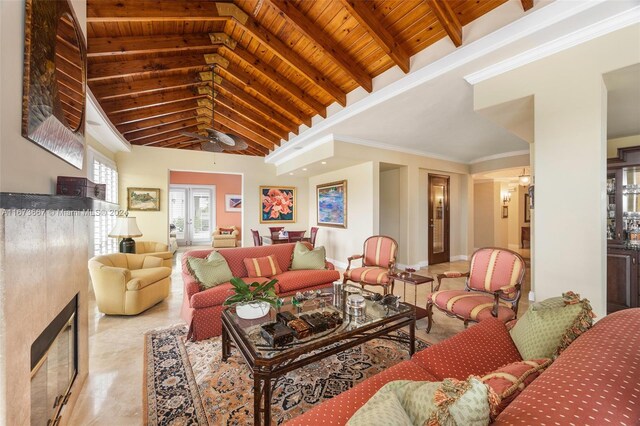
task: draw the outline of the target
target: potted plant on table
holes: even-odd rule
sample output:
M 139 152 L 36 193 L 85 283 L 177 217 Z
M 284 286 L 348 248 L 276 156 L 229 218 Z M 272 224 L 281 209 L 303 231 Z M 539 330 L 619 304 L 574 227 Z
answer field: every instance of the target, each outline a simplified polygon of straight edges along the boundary
M 233 287 L 234 294 L 229 297 L 224 301 L 223 305 L 228 306 L 235 305 L 238 317 L 245 319 L 254 319 L 259 318 L 265 315 L 269 312 L 270 306 L 277 306 L 278 297 L 274 289 L 277 279 L 273 279 L 262 283 L 255 282 L 248 284 L 239 278 L 233 278 L 229 281 Z

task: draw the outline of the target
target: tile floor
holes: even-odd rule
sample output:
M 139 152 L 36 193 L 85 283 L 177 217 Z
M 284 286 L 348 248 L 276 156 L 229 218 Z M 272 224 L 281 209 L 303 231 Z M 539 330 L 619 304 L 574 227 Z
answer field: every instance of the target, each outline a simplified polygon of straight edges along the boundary
M 143 378 L 144 346 L 143 335 L 148 330 L 180 323 L 180 310 L 183 292 L 182 280 L 179 268 L 181 257 L 185 250 L 181 248 L 174 258 L 171 293 L 169 297 L 161 303 L 135 317 L 107 316 L 98 312 L 94 299 L 90 301 L 89 311 L 90 357 L 89 363 L 90 373 L 79 397 L 69 422 L 70 425 L 94 425 L 125 426 L 142 425 Z M 448 317 L 436 310 L 434 314 L 435 323 L 430 334 L 426 334 L 426 318 L 418 321 L 416 336 L 429 342 L 436 343 L 457 333 L 464 329 L 462 321 Z M 436 265 L 417 271 L 424 275 L 432 275 L 449 270 L 467 271 L 469 262 L 461 261 Z M 524 312 L 528 306 L 527 296 L 530 280 L 528 271 L 525 277 L 525 291 L 520 303 L 520 312 Z M 418 287 L 418 304 L 424 307 L 430 286 L 426 284 Z M 464 288 L 464 279 L 444 280 L 441 289 L 454 288 Z M 408 284 L 406 296 L 409 302 L 413 302 L 413 288 Z M 395 293 L 399 295 L 403 294 L 403 283 L 396 283 Z M 529 253 L 521 253 L 527 258 Z

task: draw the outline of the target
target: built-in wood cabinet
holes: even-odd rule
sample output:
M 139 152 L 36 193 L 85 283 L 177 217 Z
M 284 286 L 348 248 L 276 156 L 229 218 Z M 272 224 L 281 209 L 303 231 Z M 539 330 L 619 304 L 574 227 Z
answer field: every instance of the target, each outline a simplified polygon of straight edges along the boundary
M 640 294 L 639 290 L 640 276 L 640 269 L 638 265 L 640 261 L 640 147 L 618 149 L 618 158 L 608 160 L 607 186 L 606 190 L 608 202 L 607 209 L 607 313 L 640 306 Z

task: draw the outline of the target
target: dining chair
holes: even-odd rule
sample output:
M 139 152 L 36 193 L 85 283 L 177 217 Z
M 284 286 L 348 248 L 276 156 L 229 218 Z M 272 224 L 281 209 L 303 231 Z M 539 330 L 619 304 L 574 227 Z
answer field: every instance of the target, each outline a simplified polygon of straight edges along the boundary
M 427 296 L 427 311 L 428 325 L 426 330 L 429 334 L 433 322 L 432 313 L 434 307 L 451 317 L 457 318 L 463 321 L 465 327 L 471 322 L 478 322 L 490 317 L 498 318 L 505 323 L 513 319 L 517 318 L 518 304 L 521 294 L 521 287 L 525 272 L 525 262 L 519 254 L 507 249 L 501 248 L 486 247 L 478 249 L 472 256 L 469 272 L 463 273 L 451 271 L 437 276 L 438 283 L 434 292 Z M 441 279 L 466 277 L 465 288 L 461 290 L 440 290 Z
M 288 243 L 302 241 L 306 232 L 307 231 L 288 231 Z
M 310 242 L 313 247 L 315 247 L 315 244 L 317 235 L 319 228 L 317 227 L 311 227 L 310 234 Z
M 273 233 L 277 234 L 282 230 L 284 230 L 284 227 L 268 227 L 269 230 L 271 235 L 275 234 Z
M 363 250 L 363 254 L 354 255 L 348 258 L 348 266 L 344 274 L 343 284 L 351 281 L 359 284 L 364 288 L 365 285 L 375 285 L 382 286 L 385 295 L 393 292 L 393 279 L 388 276 L 395 266 L 398 244 L 392 237 L 378 235 L 367 238 L 364 243 Z M 362 259 L 362 267 L 351 269 L 351 262 L 357 259 Z
M 260 236 L 258 231 L 256 230 L 251 229 L 252 237 L 253 235 L 254 246 L 262 246 L 263 244 L 262 237 Z

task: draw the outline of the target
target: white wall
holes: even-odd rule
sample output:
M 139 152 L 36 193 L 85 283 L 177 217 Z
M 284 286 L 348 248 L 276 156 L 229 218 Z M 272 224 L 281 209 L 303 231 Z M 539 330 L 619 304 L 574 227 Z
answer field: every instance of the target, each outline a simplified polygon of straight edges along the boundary
M 407 201 L 401 201 L 400 180 L 401 169 L 399 168 L 384 171 L 380 171 L 379 186 L 380 211 L 379 220 L 379 233 L 393 238 L 398 242 L 399 248 L 397 261 L 400 263 L 406 263 L 406 245 L 401 242 L 402 238 L 400 221 L 401 217 L 401 207 L 402 203 Z
M 474 184 L 474 248 L 486 247 L 490 247 L 494 245 L 494 204 L 493 200 L 494 192 L 494 187 L 493 182 L 479 182 Z
M 370 236 L 377 234 L 377 230 L 374 226 L 374 219 L 373 215 L 374 203 L 377 198 L 378 188 L 373 186 L 374 174 L 378 174 L 377 166 L 370 162 L 311 177 L 308 183 L 308 193 L 313 195 L 313 200 L 309 205 L 308 215 L 310 224 L 314 227 L 317 223 L 317 215 L 315 199 L 316 186 L 336 181 L 347 180 L 347 228 L 320 227 L 317 237 L 316 246 L 325 246 L 328 258 L 335 262 L 337 266 L 345 267 L 349 256 L 362 253 L 364 240 Z
M 596 313 L 601 317 L 606 314 L 606 242 L 605 225 L 606 203 L 606 92 L 602 74 L 640 62 L 640 25 L 635 24 L 529 64 L 477 84 L 474 88 L 474 103 L 477 110 L 534 95 L 534 108 L 535 138 L 532 161 L 535 186 L 535 213 L 532 226 L 533 290 L 538 300 L 559 295 L 563 291 L 572 290 L 589 299 Z
M 280 224 L 260 224 L 261 201 L 259 191 L 260 185 L 276 185 L 297 187 L 297 222 L 282 224 L 287 228 L 293 230 L 308 230 L 309 198 L 307 179 L 288 176 L 275 177 L 275 166 L 265 164 L 263 157 L 254 157 L 224 154 L 216 154 L 198 151 L 155 148 L 151 147 L 133 146 L 131 153 L 120 152 L 116 156 L 120 180 L 119 184 L 120 204 L 126 209 L 127 187 L 161 188 L 160 212 L 131 212 L 137 219 L 137 223 L 143 234 L 140 240 L 168 242 L 168 190 L 170 170 L 183 171 L 239 173 L 243 174 L 243 207 L 242 240 L 244 246 L 252 246 L 253 242 L 250 229 L 258 229 L 262 235 L 268 234 L 268 226 L 280 226 Z

